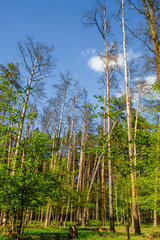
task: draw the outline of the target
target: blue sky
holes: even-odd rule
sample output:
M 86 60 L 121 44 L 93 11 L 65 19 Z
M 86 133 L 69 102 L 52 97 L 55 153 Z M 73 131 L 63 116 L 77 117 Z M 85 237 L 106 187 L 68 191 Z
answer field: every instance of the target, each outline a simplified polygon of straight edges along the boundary
M 73 79 L 79 81 L 80 86 L 85 87 L 89 94 L 89 98 L 93 101 L 93 95 L 98 93 L 99 86 L 97 82 L 100 75 L 98 71 L 95 71 L 94 67 L 89 67 L 88 63 L 91 58 L 104 51 L 104 43 L 96 28 L 92 27 L 85 29 L 81 22 L 85 11 L 91 9 L 91 6 L 96 2 L 93 0 L 13 0 L 0 1 L 1 15 L 0 13 L 1 31 L 0 58 L 0 64 L 5 64 L 8 62 L 19 62 L 17 43 L 24 40 L 27 35 L 34 37 L 35 41 L 41 41 L 45 43 L 49 46 L 53 45 L 54 49 L 53 53 L 55 58 L 57 59 L 54 73 L 57 77 L 60 72 L 65 73 L 66 71 L 70 71 Z M 120 25 L 113 20 L 112 27 L 112 34 L 111 41 L 114 40 L 118 41 L 120 49 L 122 48 L 122 35 Z M 118 7 L 114 0 L 106 1 L 108 10 L 111 17 L 111 12 L 117 13 Z M 57 78 L 53 79 L 49 79 L 46 86 L 48 94 L 48 98 L 52 96 L 52 90 L 50 86 L 55 82 Z M 134 12 L 129 12 L 130 23 L 135 24 L 135 17 Z M 132 51 L 137 52 L 136 45 Z

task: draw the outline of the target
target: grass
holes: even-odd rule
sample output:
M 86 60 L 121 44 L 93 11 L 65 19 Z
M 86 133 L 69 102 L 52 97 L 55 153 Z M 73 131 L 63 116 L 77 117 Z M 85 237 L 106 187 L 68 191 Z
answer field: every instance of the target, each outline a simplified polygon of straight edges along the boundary
M 24 240 L 68 240 L 68 238 L 69 226 L 65 228 L 61 227 L 58 231 L 53 224 L 46 228 L 45 229 L 43 225 L 38 226 L 36 222 L 33 222 L 35 223 L 29 225 L 25 228 L 23 237 L 21 238 Z M 126 231 L 124 227 L 124 226 L 116 227 L 116 231 L 114 234 L 109 232 L 109 227 L 107 222 L 105 229 L 104 227 L 100 232 L 97 228 L 98 224 L 97 222 L 91 222 L 87 227 L 81 228 L 83 227 L 78 227 L 78 240 L 112 240 L 110 239 L 119 240 L 123 240 L 127 239 Z M 160 240 L 160 228 L 156 228 L 156 229 L 149 225 L 142 225 L 141 232 L 143 233 L 139 236 L 134 236 L 134 232 L 132 228 L 130 232 L 131 234 L 131 240 L 149 240 L 151 239 Z M 4 235 L 6 233 L 4 228 L 2 229 L 1 227 L 0 232 L 0 240 L 5 240 L 9 239 Z M 99 225 L 100 227 L 100 222 Z

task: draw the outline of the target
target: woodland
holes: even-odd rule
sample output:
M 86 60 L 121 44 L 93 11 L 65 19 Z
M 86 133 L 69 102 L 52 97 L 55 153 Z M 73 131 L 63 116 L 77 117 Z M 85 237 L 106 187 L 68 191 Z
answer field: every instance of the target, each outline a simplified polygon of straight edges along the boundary
M 39 113 L 39 99 L 43 99 L 45 92 L 44 81 L 54 74 L 56 59 L 53 48 L 35 41 L 33 37 L 27 37 L 25 41 L 18 44 L 18 49 L 23 65 L 23 70 L 20 64 L 12 62 L 5 65 L 0 65 L 0 216 L 0 239 L 67 239 L 68 235 L 58 238 L 57 232 L 68 230 L 69 226 L 77 226 L 80 231 L 93 227 L 94 231 L 103 234 L 102 238 L 93 236 L 87 237 L 91 232 L 86 233 L 86 237 L 80 234 L 80 239 L 130 239 L 131 231 L 133 239 L 141 239 L 145 225 L 151 226 L 157 231 L 153 238 L 160 239 L 160 228 L 158 234 L 158 223 L 160 219 L 160 187 L 159 183 L 160 171 L 160 117 L 159 113 L 160 105 L 160 42 L 159 37 L 160 19 L 160 0 L 151 0 L 123 1 L 118 2 L 120 10 L 116 17 L 121 22 L 123 58 L 123 68 L 118 65 L 117 47 L 116 40 L 110 43 L 109 36 L 112 30 L 107 18 L 107 5 L 104 1 L 98 0 L 83 16 L 83 23 L 86 28 L 95 27 L 105 47 L 105 53 L 100 56 L 105 66 L 105 70 L 101 74 L 100 84 L 102 88 L 102 94 L 95 97 L 97 104 L 93 105 L 88 98 L 86 89 L 82 89 L 69 72 L 59 74 L 59 79 L 55 79 L 53 87 L 55 95 L 46 102 Z M 144 56 L 134 62 L 128 62 L 126 54 L 126 41 L 128 32 L 145 50 Z M 130 30 L 125 20 L 125 8 L 126 4 L 142 18 L 144 25 Z M 124 80 L 125 92 L 118 97 L 111 93 L 119 77 Z M 44 231 L 42 238 L 34 238 L 26 232 L 29 226 Z M 117 233 L 122 227 L 124 231 L 124 238 L 118 238 Z M 44 233 L 54 228 L 54 233 L 45 238 Z M 154 76 L 155 82 L 147 81 L 147 76 Z M 69 238 L 76 239 L 76 235 Z

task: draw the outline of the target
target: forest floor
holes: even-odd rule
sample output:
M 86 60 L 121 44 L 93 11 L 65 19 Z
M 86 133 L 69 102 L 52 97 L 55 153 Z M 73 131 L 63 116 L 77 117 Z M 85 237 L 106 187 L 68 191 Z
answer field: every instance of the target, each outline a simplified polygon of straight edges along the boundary
M 60 227 L 58 231 L 53 224 L 48 227 L 49 228 L 44 228 L 44 225 L 39 225 L 35 222 L 32 224 L 30 224 L 25 228 L 23 237 L 20 239 L 25 240 L 68 240 L 69 227 L 64 228 Z M 122 240 L 127 239 L 127 233 L 124 226 L 117 227 L 115 228 L 116 232 L 114 234 L 109 232 L 109 228 L 108 224 L 103 228 L 98 229 L 95 225 L 95 223 L 82 228 L 83 227 L 78 227 L 78 240 L 106 240 L 104 239 L 111 240 L 111 239 L 118 240 Z M 130 230 L 130 239 L 133 240 L 148 240 L 153 239 L 160 240 L 160 227 L 158 228 L 154 228 L 150 225 L 146 224 L 141 226 L 141 232 L 142 232 L 140 236 L 134 236 L 134 232 L 132 228 Z M 0 240 L 6 240 L 9 238 L 4 234 L 5 230 L 1 228 L 0 231 Z

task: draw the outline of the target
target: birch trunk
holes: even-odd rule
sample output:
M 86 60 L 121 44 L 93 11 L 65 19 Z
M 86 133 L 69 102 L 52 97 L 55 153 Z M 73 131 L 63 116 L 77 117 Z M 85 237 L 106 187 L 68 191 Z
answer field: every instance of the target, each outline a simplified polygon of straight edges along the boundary
M 26 147 L 26 140 L 27 140 L 29 136 L 30 126 L 31 128 L 32 119 L 30 119 L 32 118 L 28 119 L 27 127 L 25 139 L 25 142 L 22 155 L 22 164 L 24 162 Z M 37 100 L 39 96 L 39 94 L 37 94 L 37 96 L 33 105 L 32 110 L 31 108 L 31 113 L 33 113 L 35 109 Z
M 77 187 L 77 191 L 80 190 L 81 190 L 81 185 L 82 181 L 81 183 L 82 177 L 82 169 L 84 157 L 84 150 L 85 144 L 86 128 L 86 118 L 84 117 L 83 125 L 82 138 L 81 143 L 80 158 L 79 170 L 78 174 Z
M 89 189 L 88 190 L 88 194 L 86 200 L 86 204 L 87 204 L 90 198 L 90 196 L 93 185 L 97 171 L 102 160 L 102 159 L 104 152 L 101 152 L 97 160 L 97 162 L 93 173 L 92 176 Z M 83 213 L 83 221 L 85 218 L 87 207 L 85 207 Z M 112 131 L 113 130 L 117 122 L 117 119 L 116 119 L 112 127 Z M 104 150 L 107 146 L 108 140 L 108 138 L 104 147 Z M 84 221 L 82 224 L 84 225 Z
M 101 185 L 102 197 L 101 199 L 102 203 L 102 226 L 106 225 L 105 224 L 105 158 L 103 154 L 103 158 L 101 166 L 102 166 L 101 173 L 101 181 L 102 187 Z M 106 62 L 106 78 L 105 83 L 104 100 L 104 108 L 103 125 L 103 135 L 105 138 L 106 134 L 106 116 L 105 118 L 106 112 L 106 102 L 107 86 L 107 78 L 108 75 L 107 68 L 108 70 L 107 65 L 107 60 Z M 106 52 L 108 53 L 107 50 Z M 107 56 L 106 57 L 107 59 Z
M 158 227 L 158 215 L 157 211 L 158 203 L 158 166 L 156 168 L 155 184 L 155 192 L 154 207 L 154 227 Z M 159 138 L 160 130 L 160 116 L 159 118 L 158 131 L 158 135 L 157 150 L 157 163 L 158 165 L 159 156 L 159 151 L 160 137 Z
M 125 80 L 126 94 L 127 115 L 127 120 L 128 134 L 129 152 L 129 156 L 130 162 L 132 165 L 134 152 L 133 147 L 132 129 L 131 113 L 130 98 L 129 87 L 128 83 L 127 68 L 126 50 L 125 41 L 125 33 L 124 14 L 124 1 L 122 0 L 122 20 L 123 38 L 123 42 L 124 60 Z M 135 173 L 134 169 L 131 169 L 131 176 L 132 194 L 132 208 L 134 221 L 135 235 L 139 235 L 140 233 L 140 229 L 139 218 L 137 208 L 136 196 L 135 177 Z
M 72 141 L 73 137 L 73 133 L 75 118 L 75 114 L 77 101 L 78 93 L 78 88 L 76 91 L 76 96 L 74 98 L 74 108 L 73 110 L 72 121 L 70 133 L 69 144 L 68 148 L 67 161 L 67 169 L 69 173 L 71 166 L 71 155 L 72 157 L 71 146 L 73 145 Z M 66 225 L 66 223 L 68 215 L 70 201 L 70 197 L 68 197 L 67 206 L 65 219 L 64 224 L 64 228 Z M 68 184 L 68 188 L 70 188 L 69 186 Z M 73 150 L 73 147 L 72 148 Z M 67 180 L 68 182 L 68 179 Z
M 62 151 L 62 147 L 64 143 L 65 135 L 66 128 L 68 119 L 69 118 L 69 114 L 71 110 L 73 102 L 72 100 L 72 102 L 69 109 L 67 114 L 66 119 L 63 130 L 63 134 L 60 146 L 59 155 L 59 159 L 60 159 Z
M 99 174 L 100 175 L 98 170 L 97 179 L 97 189 L 96 202 L 96 221 L 99 221 L 99 187 L 100 178 Z
M 13 150 L 12 149 L 12 130 L 10 133 L 9 143 L 8 150 L 8 168 L 12 167 L 10 166 L 11 164 L 11 154 Z M 13 106 L 12 110 L 13 108 L 13 112 L 14 112 L 16 102 L 14 102 Z M 11 123 L 11 130 L 13 126 L 13 120 Z M 12 114 L 13 117 L 13 113 Z
M 106 42 L 105 41 L 106 49 L 106 69 L 107 87 L 107 109 L 108 115 L 107 120 L 108 118 L 108 164 L 109 182 L 109 208 L 110 226 L 110 232 L 115 232 L 114 223 L 114 218 L 113 201 L 113 174 L 112 170 L 111 153 L 111 132 L 110 115 L 110 97 L 109 80 L 109 61 L 108 50 L 108 46 Z
M 72 181 L 71 188 L 73 191 L 74 185 L 74 174 L 75 168 L 76 154 L 76 143 L 75 132 L 75 128 L 74 131 L 74 135 L 73 150 L 73 159 L 72 172 L 73 176 L 72 177 Z M 70 220 L 72 224 L 73 218 L 73 205 L 71 202 L 71 207 Z
M 67 158 L 67 167 L 68 171 L 70 170 L 71 162 L 71 147 L 72 145 L 73 131 L 75 119 L 75 115 L 77 100 L 78 95 L 78 91 L 77 90 L 76 97 L 74 99 L 74 106 L 72 118 L 71 128 L 70 133 L 69 144 Z
M 86 127 L 87 129 L 86 123 L 87 119 L 86 114 L 86 112 L 84 112 L 83 126 L 82 135 L 81 146 L 80 155 L 80 159 L 79 168 L 77 180 L 77 193 L 80 189 L 81 191 L 82 185 L 82 171 L 83 167 L 84 155 L 84 151 L 86 139 Z M 82 220 L 85 216 L 82 217 L 81 214 L 80 206 L 78 206 L 77 215 L 78 222 Z M 85 106 L 86 104 L 86 97 L 87 97 L 85 93 Z M 80 195 L 79 197 L 79 203 L 80 201 Z M 82 223 L 82 225 L 84 225 L 84 221 Z
M 21 115 L 21 120 L 19 125 L 19 129 L 17 139 L 16 146 L 15 155 L 15 159 L 16 157 L 17 159 L 19 149 L 20 141 L 22 134 L 24 122 L 25 115 L 27 107 L 27 105 L 30 93 L 31 86 L 33 79 L 34 73 L 36 68 L 37 60 L 38 60 L 36 56 L 35 61 L 36 62 L 34 62 L 31 74 L 30 79 L 27 86 L 27 90 L 24 103 Z M 14 162 L 13 165 L 13 169 L 12 174 L 14 174 L 14 169 L 16 164 L 16 158 Z

